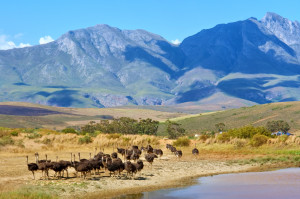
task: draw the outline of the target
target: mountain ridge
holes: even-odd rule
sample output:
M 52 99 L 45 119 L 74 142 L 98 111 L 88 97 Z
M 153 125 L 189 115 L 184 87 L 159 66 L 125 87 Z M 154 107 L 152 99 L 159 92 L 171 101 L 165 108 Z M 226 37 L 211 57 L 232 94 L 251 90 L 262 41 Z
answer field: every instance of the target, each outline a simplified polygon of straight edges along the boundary
M 185 103 L 202 104 L 207 103 L 208 99 L 226 109 L 234 105 L 213 96 L 222 96 L 236 99 L 246 106 L 255 104 L 284 101 L 294 101 L 300 99 L 299 87 L 300 61 L 300 26 L 298 21 L 293 22 L 274 13 L 268 13 L 260 20 L 253 18 L 225 24 L 219 24 L 212 28 L 203 30 L 183 40 L 180 45 L 175 45 L 158 35 L 141 29 L 133 30 L 123 30 L 103 24 L 99 24 L 88 28 L 69 31 L 54 41 L 46 44 L 23 48 L 0 51 L 0 70 L 5 72 L 0 74 L 0 101 L 20 101 L 38 103 L 46 105 L 72 107 L 108 107 L 128 105 L 175 105 Z

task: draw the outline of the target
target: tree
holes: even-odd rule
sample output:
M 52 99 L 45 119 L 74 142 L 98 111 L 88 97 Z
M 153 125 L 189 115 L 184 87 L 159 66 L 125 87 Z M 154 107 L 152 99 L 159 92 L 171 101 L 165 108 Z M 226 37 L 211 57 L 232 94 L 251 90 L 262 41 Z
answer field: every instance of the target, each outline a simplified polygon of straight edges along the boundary
M 219 132 L 222 132 L 225 128 L 225 124 L 223 123 L 219 123 L 215 124 L 215 126 Z
M 142 134 L 153 135 L 157 135 L 157 133 L 159 122 L 151 119 L 149 118 L 145 119 L 140 120 L 139 125 L 139 133 Z
M 64 133 L 72 133 L 77 134 L 76 130 L 72 128 L 66 128 L 61 131 Z
M 171 139 L 175 139 L 184 135 L 185 133 L 185 129 L 181 127 L 180 126 L 182 125 L 175 122 L 171 122 L 170 120 L 167 120 L 166 123 L 167 126 L 166 131 L 169 136 L 167 136 Z
M 276 120 L 278 121 L 268 121 L 267 124 L 267 129 L 272 132 L 281 131 L 285 133 L 289 131 L 287 130 L 290 130 L 290 128 L 289 124 L 285 121 L 281 120 Z

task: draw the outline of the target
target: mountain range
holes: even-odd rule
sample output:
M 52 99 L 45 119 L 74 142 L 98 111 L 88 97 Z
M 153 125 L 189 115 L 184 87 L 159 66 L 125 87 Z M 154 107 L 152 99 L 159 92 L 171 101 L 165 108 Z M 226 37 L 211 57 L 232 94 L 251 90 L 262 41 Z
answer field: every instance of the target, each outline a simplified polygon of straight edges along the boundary
M 210 29 L 206 29 L 183 40 L 181 44 L 175 45 L 158 35 L 142 30 L 123 30 L 105 25 L 98 25 L 84 29 L 69 31 L 56 40 L 46 44 L 22 48 L 6 50 L 0 50 L 0 101 L 15 101 L 30 102 L 53 106 L 72 107 L 109 107 L 129 105 L 175 105 L 180 106 L 189 105 L 218 105 L 220 109 L 275 102 L 300 100 L 300 23 L 291 21 L 274 13 L 268 13 L 260 20 L 253 18 L 226 24 L 220 24 Z

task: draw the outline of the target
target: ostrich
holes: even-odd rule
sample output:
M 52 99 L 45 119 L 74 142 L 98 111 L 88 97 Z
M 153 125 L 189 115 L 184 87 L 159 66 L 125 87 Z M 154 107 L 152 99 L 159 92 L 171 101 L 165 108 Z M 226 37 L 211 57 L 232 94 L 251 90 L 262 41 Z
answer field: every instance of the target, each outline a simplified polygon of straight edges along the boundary
M 153 149 L 153 153 L 160 157 L 163 155 L 163 151 L 160 149 Z
M 197 155 L 199 155 L 199 151 L 196 147 L 196 142 L 195 144 L 195 148 L 192 150 L 192 154 L 196 156 Z
M 152 168 L 152 164 L 155 158 L 157 158 L 159 157 L 155 154 L 151 153 L 147 153 L 146 155 L 145 153 L 145 157 L 146 161 L 150 163 L 150 164 Z
M 171 147 L 170 149 L 172 153 L 175 153 L 177 151 L 176 147 L 172 146 Z
M 136 153 L 133 149 L 133 152 L 131 156 L 130 155 L 130 159 L 135 161 L 139 159 L 139 157 L 138 153 Z
M 111 155 L 111 158 L 114 159 L 118 158 L 118 154 L 115 152 L 114 151 Z
M 78 153 L 79 161 L 81 162 L 85 162 L 89 160 L 86 159 L 80 159 L 80 153 Z
M 127 172 L 127 177 L 128 175 L 129 174 L 131 173 L 133 177 L 133 173 L 136 173 L 136 166 L 132 163 L 130 161 L 126 161 L 128 162 L 125 162 L 124 166 L 125 164 L 125 169 Z
M 175 156 L 179 158 L 183 157 L 181 156 L 183 155 L 181 150 L 179 150 L 175 152 Z
M 139 172 L 143 169 L 144 165 L 142 160 L 138 160 L 136 164 L 135 162 L 134 164 L 136 168 L 136 172 Z
M 28 163 L 28 156 L 26 156 L 27 160 L 27 162 L 28 170 L 32 172 L 33 176 L 33 179 L 35 179 L 35 175 L 34 172 L 38 170 L 38 165 L 35 163 Z
M 173 145 L 167 144 L 166 143 L 166 148 L 170 150 L 172 146 Z
M 91 168 L 87 161 L 79 162 L 75 161 L 75 153 L 74 155 L 74 162 L 72 162 L 72 166 L 74 167 L 76 172 L 81 172 L 79 173 L 83 174 L 85 180 L 86 176 L 86 173 L 90 171 L 91 169 Z
M 47 158 L 47 154 L 46 156 L 46 160 L 39 160 L 39 154 L 37 153 L 35 153 L 37 163 L 36 161 L 36 163 L 38 166 L 38 170 L 41 170 L 42 172 L 42 178 L 44 175 L 46 179 L 46 175 L 49 179 L 48 172 L 49 166 L 50 166 L 48 161 Z
M 147 145 L 146 149 L 147 153 L 153 153 L 153 147 L 151 145 Z
M 64 171 L 66 171 L 67 173 L 67 179 L 69 176 L 68 175 L 68 167 L 71 167 L 72 157 L 72 152 L 71 154 L 71 161 L 67 161 L 61 160 L 58 162 L 62 165 L 63 169 L 63 171 L 62 178 L 64 175 Z
M 65 167 L 62 163 L 58 162 L 58 156 L 56 156 L 56 162 L 52 162 L 50 163 L 50 167 L 54 172 L 55 170 L 55 175 L 53 175 L 58 177 L 56 178 L 60 178 L 61 176 L 61 170 L 62 172 L 65 168 Z M 58 176 L 57 174 L 58 172 Z
M 111 158 L 107 158 L 106 161 L 107 168 L 110 173 L 110 177 L 112 172 L 115 176 L 115 172 L 118 171 L 119 171 L 119 175 L 123 169 L 124 171 L 124 165 L 121 159 L 119 158 L 112 160 Z

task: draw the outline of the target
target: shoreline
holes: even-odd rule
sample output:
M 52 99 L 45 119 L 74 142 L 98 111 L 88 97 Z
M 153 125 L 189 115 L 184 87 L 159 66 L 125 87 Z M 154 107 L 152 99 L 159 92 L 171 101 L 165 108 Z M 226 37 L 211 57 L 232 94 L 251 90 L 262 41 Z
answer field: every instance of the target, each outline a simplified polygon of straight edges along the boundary
M 226 174 L 240 173 L 257 172 L 263 172 L 276 170 L 295 167 L 295 165 L 283 165 L 279 167 L 276 165 L 266 165 L 262 167 L 262 166 L 257 165 L 253 166 L 247 165 L 239 165 L 233 167 L 235 168 L 231 171 L 215 172 L 197 175 L 187 176 L 182 176 L 172 180 L 167 183 L 163 182 L 157 185 L 152 185 L 136 187 L 130 187 L 122 188 L 111 190 L 107 190 L 104 192 L 97 192 L 90 193 L 84 196 L 84 198 L 90 199 L 102 197 L 103 198 L 109 198 L 121 196 L 129 194 L 139 194 L 139 193 L 155 191 L 163 189 L 181 188 L 194 185 L 197 183 L 196 180 L 202 177 L 212 176 Z M 239 170 L 235 170 L 238 169 L 235 167 L 247 167 L 249 168 Z M 82 197 L 78 195 L 80 199 Z

